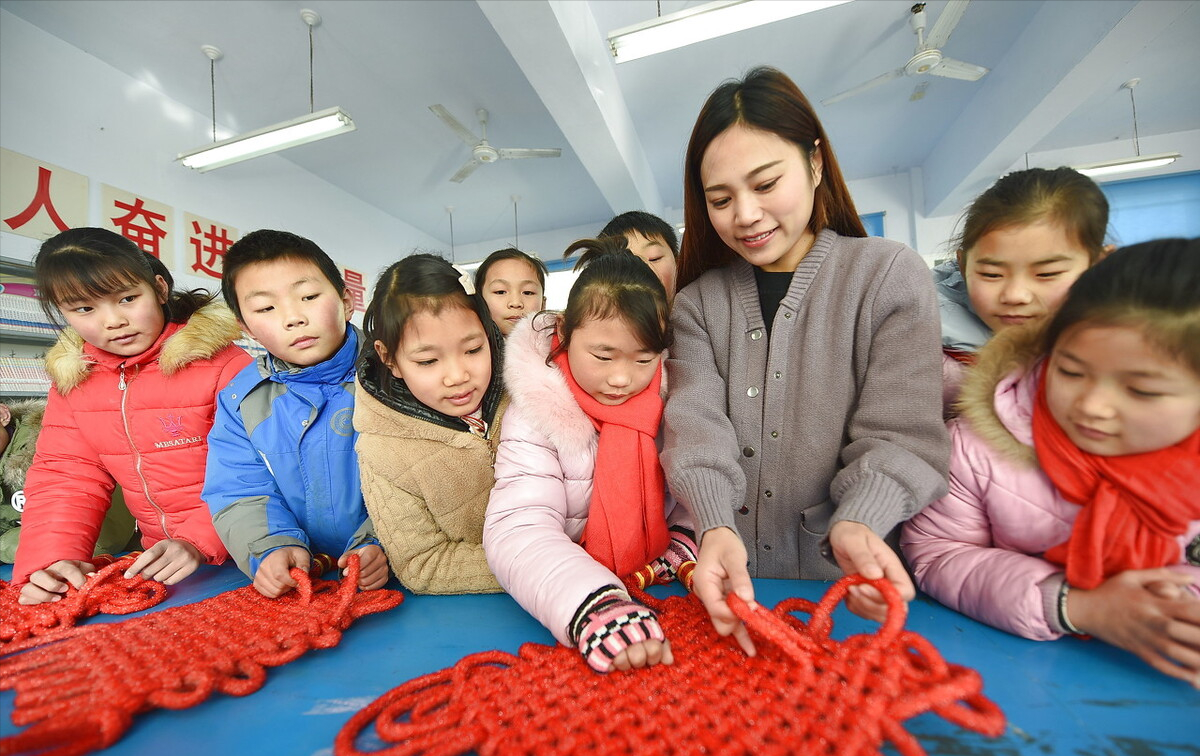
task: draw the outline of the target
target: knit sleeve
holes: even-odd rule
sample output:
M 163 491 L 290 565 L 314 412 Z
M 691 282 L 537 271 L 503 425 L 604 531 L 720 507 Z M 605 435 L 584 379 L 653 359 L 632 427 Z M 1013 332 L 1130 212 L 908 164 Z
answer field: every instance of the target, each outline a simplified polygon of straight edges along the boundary
M 667 364 L 670 389 L 664 413 L 664 439 L 661 459 L 670 491 L 695 517 L 698 536 L 713 528 L 728 527 L 736 531 L 733 507 L 741 504 L 745 496 L 746 479 L 738 463 L 737 438 L 728 412 L 726 377 L 720 373 L 714 351 L 713 337 L 723 329 L 711 328 L 706 320 L 698 281 L 676 296 L 671 317 L 675 338 Z
M 847 443 L 842 451 L 843 466 L 831 484 L 832 499 L 837 506 L 832 521 L 849 520 L 865 524 L 882 536 L 945 493 L 949 448 L 948 437 L 942 418 L 942 358 L 937 300 L 927 267 L 916 253 L 901 245 L 879 276 L 871 283 L 863 302 L 862 318 L 854 333 L 856 351 L 868 350 L 859 357 L 867 366 L 858 398 L 846 422 Z

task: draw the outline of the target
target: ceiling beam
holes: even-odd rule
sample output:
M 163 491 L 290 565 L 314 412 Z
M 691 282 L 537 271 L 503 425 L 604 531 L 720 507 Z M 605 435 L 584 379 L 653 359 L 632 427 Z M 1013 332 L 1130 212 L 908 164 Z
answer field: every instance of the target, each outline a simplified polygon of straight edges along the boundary
M 1045 3 L 994 70 L 984 80 L 978 92 L 922 165 L 926 217 L 957 213 L 1087 100 L 1101 86 L 1118 86 L 1124 65 L 1188 10 L 1189 2 L 1123 0 L 1099 3 Z
M 663 202 L 617 81 L 614 64 L 587 3 L 562 0 L 477 0 L 479 5 L 606 200 L 614 214 L 637 208 L 661 215 Z

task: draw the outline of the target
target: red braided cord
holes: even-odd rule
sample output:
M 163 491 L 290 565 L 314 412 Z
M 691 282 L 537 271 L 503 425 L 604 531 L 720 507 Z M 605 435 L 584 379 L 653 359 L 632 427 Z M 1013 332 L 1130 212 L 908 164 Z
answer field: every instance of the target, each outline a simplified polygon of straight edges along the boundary
M 746 657 L 731 638 L 719 638 L 699 601 L 691 596 L 654 600 L 629 583 L 630 593 L 657 610 L 674 654 L 675 664 L 601 675 L 591 671 L 574 648 L 526 643 L 516 656 L 496 651 L 468 655 L 454 666 L 408 682 L 390 691 L 353 716 L 334 740 L 335 756 L 421 754 L 425 756 L 449 756 L 473 751 L 486 756 L 509 754 L 772 754 L 877 754 L 886 740 L 905 756 L 925 753 L 901 722 L 931 710 L 959 725 L 995 737 L 1006 728 L 1003 713 L 981 693 L 982 681 L 975 671 L 946 663 L 928 641 L 903 628 L 904 606 L 891 584 L 850 576 L 835 583 L 818 605 L 797 598 L 782 602 L 773 610 L 750 606 L 731 596 L 730 605 L 760 640 L 757 657 Z M 878 632 L 833 640 L 831 614 L 850 586 L 864 581 L 876 586 L 888 601 L 889 615 Z M 381 750 L 359 751 L 355 739 L 373 723 L 376 737 L 391 745 Z M 812 614 L 808 624 L 790 615 L 793 610 Z
M 127 614 L 143 610 L 161 603 L 167 594 L 163 584 L 141 577 L 125 580 L 123 574 L 141 552 L 135 552 L 120 558 L 100 554 L 91 561 L 98 571 L 80 588 L 69 587 L 61 600 L 34 605 L 19 604 L 20 589 L 0 580 L 0 654 L 12 653 L 60 638 L 79 621 L 98 614 Z
M 0 658 L 0 689 L 15 689 L 13 723 L 30 726 L 17 735 L 0 739 L 0 755 L 33 752 L 50 756 L 73 756 L 111 745 L 121 738 L 136 714 L 154 708 L 182 709 L 199 704 L 215 691 L 238 696 L 254 693 L 265 681 L 266 668 L 288 663 L 314 648 L 331 648 L 339 643 L 342 633 L 356 618 L 396 607 L 403 599 L 401 592 L 388 590 L 357 592 L 360 559 L 353 554 L 341 582 L 314 580 L 296 568 L 291 573 L 299 587 L 276 599 L 265 598 L 250 585 L 194 604 L 170 608 L 118 623 L 81 626 L 60 643 Z

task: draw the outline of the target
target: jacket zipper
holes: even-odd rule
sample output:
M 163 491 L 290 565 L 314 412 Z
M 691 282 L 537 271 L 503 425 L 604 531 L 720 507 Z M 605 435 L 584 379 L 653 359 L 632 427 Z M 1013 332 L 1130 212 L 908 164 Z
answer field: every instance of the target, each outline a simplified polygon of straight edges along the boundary
M 126 402 L 128 395 L 128 386 L 125 376 L 125 363 L 120 363 L 119 368 L 119 382 L 118 387 L 122 394 L 121 403 L 121 413 L 126 437 L 130 448 L 133 452 L 136 460 L 135 468 L 142 485 L 143 492 L 146 500 L 157 513 L 164 536 L 168 539 L 172 538 L 168 529 L 164 511 L 158 506 L 151 496 L 147 482 L 142 471 L 142 457 L 135 444 L 130 430 L 126 407 Z

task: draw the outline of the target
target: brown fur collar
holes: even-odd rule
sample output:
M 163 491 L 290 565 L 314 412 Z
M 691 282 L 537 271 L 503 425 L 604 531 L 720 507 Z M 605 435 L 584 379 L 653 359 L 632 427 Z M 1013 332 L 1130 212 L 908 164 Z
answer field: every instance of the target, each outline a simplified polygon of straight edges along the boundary
M 995 412 L 995 391 L 1001 380 L 1015 371 L 1025 373 L 1032 368 L 1041 356 L 1042 327 L 1024 328 L 1017 327 L 1004 330 L 994 336 L 978 353 L 976 363 L 968 373 L 956 405 L 961 419 L 995 451 L 1014 461 L 1037 467 L 1036 455 L 1033 448 L 1017 440 Z
M 213 302 L 198 310 L 183 327 L 164 342 L 157 360 L 161 373 L 171 375 L 194 361 L 211 358 L 242 335 L 231 311 L 222 303 Z M 89 375 L 94 363 L 85 352 L 83 339 L 72 328 L 66 328 L 46 356 L 46 368 L 58 391 L 64 395 L 80 385 Z

